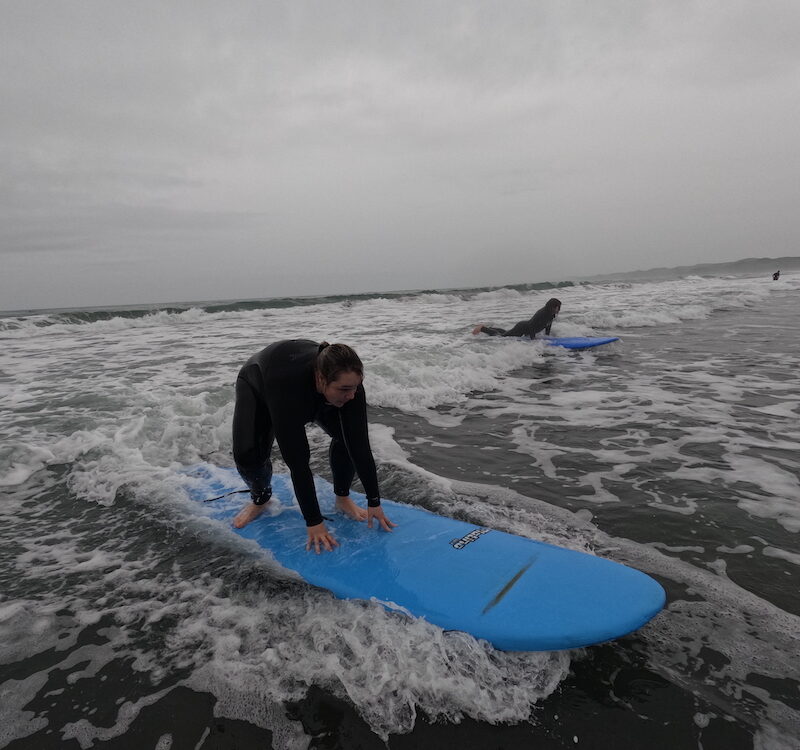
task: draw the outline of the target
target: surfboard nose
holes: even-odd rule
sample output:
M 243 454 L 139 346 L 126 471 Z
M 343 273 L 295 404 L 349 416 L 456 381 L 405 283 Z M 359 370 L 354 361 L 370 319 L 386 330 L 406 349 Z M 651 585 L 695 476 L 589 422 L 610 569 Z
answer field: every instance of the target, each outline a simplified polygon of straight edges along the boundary
M 661 585 L 645 573 L 607 559 L 555 547 L 551 547 L 524 565 L 500 586 L 497 593 L 482 609 L 480 623 L 473 632 L 502 650 L 557 650 L 584 647 L 624 636 L 642 627 L 664 607 L 666 595 Z

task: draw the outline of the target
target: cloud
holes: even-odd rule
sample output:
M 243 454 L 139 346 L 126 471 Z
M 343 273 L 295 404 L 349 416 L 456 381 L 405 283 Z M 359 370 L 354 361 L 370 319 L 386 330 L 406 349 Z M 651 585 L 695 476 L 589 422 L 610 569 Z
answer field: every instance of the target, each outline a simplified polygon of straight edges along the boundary
M 666 254 L 678 263 L 729 260 L 756 254 L 785 254 L 800 238 L 793 217 L 798 195 L 798 115 L 800 6 L 790 2 L 610 2 L 402 3 L 140 2 L 44 3 L 6 3 L 0 37 L 0 136 L 0 255 L 15 254 L 14 278 L 0 283 L 4 308 L 36 277 L 36 259 L 50 252 L 68 275 L 80 256 L 82 278 L 93 275 L 92 256 L 153 268 L 153 258 L 164 258 L 158 288 L 145 272 L 140 287 L 124 286 L 128 301 L 198 297 L 217 292 L 223 297 L 334 292 L 399 287 L 481 285 L 662 265 Z M 72 303 L 66 291 L 51 299 L 35 286 L 24 296 L 44 306 Z M 197 273 L 192 290 L 179 269 L 197 266 L 200 258 L 215 283 Z M 249 285 L 248 267 L 270 282 Z

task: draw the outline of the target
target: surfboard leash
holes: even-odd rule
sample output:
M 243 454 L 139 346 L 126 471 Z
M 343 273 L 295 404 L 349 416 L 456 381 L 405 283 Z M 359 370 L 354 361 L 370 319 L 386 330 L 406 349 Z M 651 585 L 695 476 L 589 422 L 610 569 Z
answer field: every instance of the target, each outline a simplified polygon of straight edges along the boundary
M 243 489 L 239 490 L 234 490 L 223 494 L 216 497 L 206 499 L 202 502 L 210 502 L 221 499 L 230 495 L 239 493 L 250 492 L 250 489 Z

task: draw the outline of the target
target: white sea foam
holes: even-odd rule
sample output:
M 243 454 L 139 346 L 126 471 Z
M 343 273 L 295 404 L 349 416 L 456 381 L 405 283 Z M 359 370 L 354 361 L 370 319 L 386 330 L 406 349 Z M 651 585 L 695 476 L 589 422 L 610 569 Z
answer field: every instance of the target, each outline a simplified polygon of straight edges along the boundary
M 3 707 L 3 720 L 0 724 L 0 747 L 5 747 L 13 740 L 26 737 L 46 727 L 48 723 L 44 717 L 36 717 L 33 711 L 25 710 L 25 707 L 47 682 L 48 676 L 45 672 L 38 672 L 21 680 L 9 679 L 0 685 L 0 703 Z
M 106 632 L 108 641 L 65 650 L 58 665 L 72 685 L 89 679 L 117 658 L 132 655 L 136 671 L 151 673 L 155 685 L 171 667 L 191 671 L 186 685 L 220 696 L 223 715 L 236 716 L 264 725 L 254 707 L 300 698 L 311 684 L 320 685 L 352 701 L 378 734 L 411 730 L 416 712 L 420 708 L 430 715 L 457 719 L 464 714 L 491 721 L 521 720 L 527 717 L 536 701 L 551 692 L 567 673 L 568 654 L 502 654 L 467 636 L 446 633 L 424 621 L 389 614 L 378 604 L 338 601 L 326 592 L 308 588 L 270 591 L 232 591 L 229 584 L 206 571 L 198 577 L 183 569 L 156 571 L 160 553 L 157 549 L 134 561 L 127 550 L 136 542 L 129 537 L 98 553 L 82 552 L 79 538 L 63 538 L 57 543 L 45 538 L 25 540 L 26 550 L 14 562 L 34 580 L 58 580 L 66 569 L 77 582 L 68 594 L 59 594 L 61 613 L 58 623 L 21 605 L 3 607 L 2 627 L 11 660 L 36 653 L 43 640 L 55 640 L 65 632 L 77 635 L 84 627 L 112 618 L 116 628 Z M 86 717 L 61 727 L 62 737 L 78 739 L 82 747 L 123 734 L 143 707 L 159 700 L 166 690 L 155 688 L 144 696 L 123 701 L 113 726 L 98 728 Z M 167 639 L 158 651 L 142 651 L 139 644 L 141 631 L 172 620 L 178 627 L 166 625 Z M 11 707 L 15 737 L 38 728 L 15 702 Z M 38 680 L 10 686 L 30 700 L 47 679 L 44 671 Z M 262 568 L 264 563 L 254 558 L 246 567 Z
M 0 599 L 0 654 L 5 662 L 23 660 L 51 648 L 68 684 L 80 686 L 113 662 L 128 659 L 136 670 L 161 678 L 172 669 L 186 670 L 185 685 L 215 694 L 218 713 L 270 728 L 286 748 L 302 746 L 303 738 L 281 709 L 282 701 L 302 697 L 313 683 L 351 702 L 379 735 L 410 730 L 417 711 L 456 721 L 461 715 L 494 722 L 527 720 L 536 701 L 551 693 L 568 671 L 570 654 L 515 655 L 389 612 L 376 603 L 341 602 L 286 578 L 246 543 L 221 539 L 202 519 L 191 519 L 179 491 L 179 469 L 210 454 L 229 456 L 234 377 L 243 361 L 260 347 L 285 335 L 351 342 L 366 362 L 371 438 L 385 488 L 415 499 L 437 512 L 629 562 L 692 589 L 640 634 L 654 670 L 707 696 L 725 714 L 736 715 L 735 694 L 754 694 L 747 669 L 775 680 L 797 677 L 784 655 L 796 652 L 797 620 L 737 584 L 731 558 L 766 561 L 793 573 L 799 561 L 791 544 L 800 527 L 796 380 L 771 375 L 797 371 L 792 353 L 753 349 L 762 334 L 723 331 L 737 357 L 757 363 L 727 377 L 729 350 L 701 351 L 695 357 L 666 359 L 658 349 L 691 350 L 691 329 L 700 322 L 711 326 L 723 311 L 755 311 L 777 288 L 758 279 L 688 279 L 663 283 L 572 287 L 551 292 L 498 290 L 470 295 L 440 294 L 257 310 L 160 312 L 140 317 L 67 324 L 36 316 L 4 324 L 0 368 L 7 382 L 0 392 L 0 519 L 15 575 L 42 586 L 37 598 Z M 533 342 L 470 335 L 478 322 L 509 325 L 535 311 L 551 295 L 564 302 L 552 333 L 563 335 L 621 334 L 622 344 L 606 351 L 574 353 Z M 24 707 L 46 686 L 44 669 L 4 687 L 1 739 L 30 736 L 45 724 Z M 101 728 L 85 715 L 56 730 L 84 745 L 120 735 L 164 692 L 155 686 L 146 696 L 126 696 L 111 727 Z M 714 502 L 739 515 L 723 542 L 662 538 L 660 525 L 691 531 Z M 482 483 L 460 481 L 455 460 L 446 474 L 420 467 L 422 458 L 462 451 L 486 461 Z M 599 532 L 607 516 L 638 503 L 653 520 L 639 526 L 641 545 Z M 797 718 L 779 700 L 760 695 L 768 719 L 781 728 Z M 541 497 L 547 486 L 592 508 L 574 515 Z M 190 539 L 204 554 L 198 567 L 176 562 L 171 549 Z M 707 686 L 700 677 L 706 647 L 728 660 Z M 326 471 L 324 436 L 309 430 L 314 466 Z M 62 517 L 48 515 L 55 496 L 70 498 Z M 95 647 L 76 646 L 82 632 L 97 631 Z M 757 520 L 762 536 L 733 533 Z M 165 634 L 157 644 L 145 642 L 150 628 Z M 424 425 L 408 438 L 401 437 L 407 423 Z M 705 554 L 706 571 L 686 561 Z M 762 736 L 777 737 L 767 722 Z

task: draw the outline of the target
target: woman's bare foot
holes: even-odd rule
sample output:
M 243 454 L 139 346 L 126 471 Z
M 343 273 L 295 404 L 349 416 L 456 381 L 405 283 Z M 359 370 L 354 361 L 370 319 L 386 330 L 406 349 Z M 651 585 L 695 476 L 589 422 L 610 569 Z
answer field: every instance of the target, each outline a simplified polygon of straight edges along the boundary
M 475 335 L 480 334 L 483 328 L 483 324 L 479 324 L 473 329 L 472 334 Z
M 265 509 L 268 503 L 261 505 L 257 505 L 253 503 L 249 503 L 236 515 L 233 521 L 233 526 L 238 529 L 242 528 L 252 521 L 259 517 Z
M 367 518 L 367 510 L 355 504 L 349 496 L 344 497 L 340 496 L 336 496 L 336 509 L 352 519 L 359 521 L 365 521 Z

